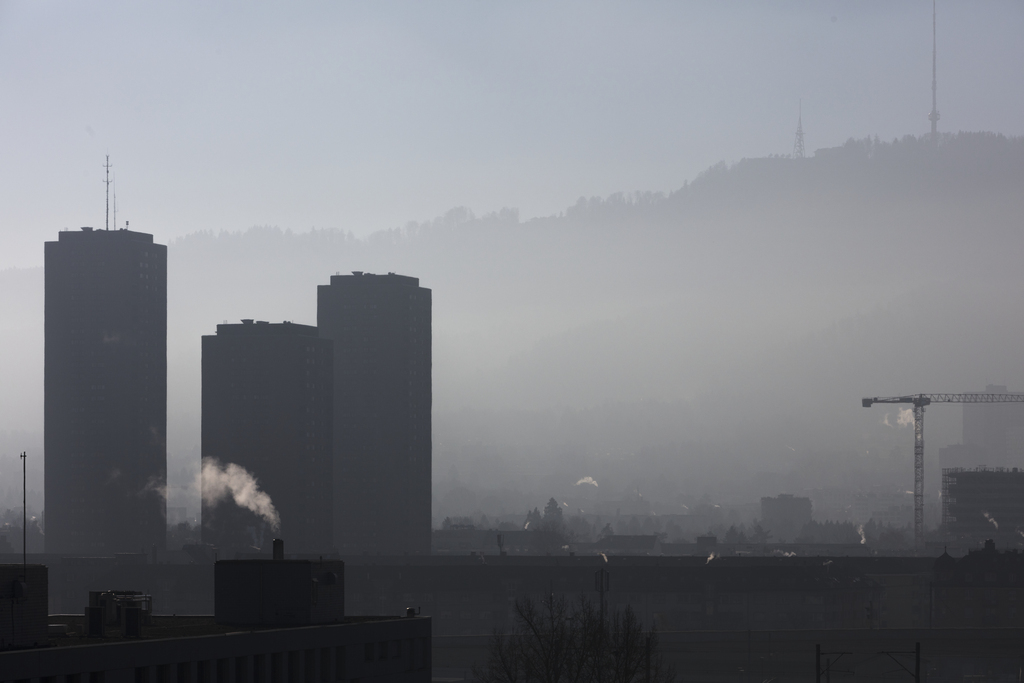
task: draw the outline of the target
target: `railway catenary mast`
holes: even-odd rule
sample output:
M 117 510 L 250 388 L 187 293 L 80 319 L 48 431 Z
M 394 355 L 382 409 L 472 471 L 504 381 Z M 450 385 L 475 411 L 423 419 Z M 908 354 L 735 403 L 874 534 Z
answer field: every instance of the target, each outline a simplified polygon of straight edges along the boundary
M 893 404 L 913 404 L 915 441 L 914 452 L 914 544 L 917 549 L 923 548 L 924 477 L 923 475 L 924 461 L 923 415 L 925 407 L 933 403 L 1024 403 L 1024 394 L 994 393 L 932 393 L 900 396 L 896 397 L 878 397 L 862 399 L 862 407 L 871 407 L 874 403 Z

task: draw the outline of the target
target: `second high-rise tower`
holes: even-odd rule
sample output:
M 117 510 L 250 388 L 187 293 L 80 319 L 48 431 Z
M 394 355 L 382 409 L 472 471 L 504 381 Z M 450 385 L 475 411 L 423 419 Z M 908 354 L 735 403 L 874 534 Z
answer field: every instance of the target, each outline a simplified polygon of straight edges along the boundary
M 318 286 L 318 335 L 334 340 L 334 535 L 341 554 L 429 554 L 431 522 L 431 362 L 431 290 L 420 287 L 418 279 L 390 273 L 383 275 L 355 272 L 351 275 L 332 276 L 330 285 Z

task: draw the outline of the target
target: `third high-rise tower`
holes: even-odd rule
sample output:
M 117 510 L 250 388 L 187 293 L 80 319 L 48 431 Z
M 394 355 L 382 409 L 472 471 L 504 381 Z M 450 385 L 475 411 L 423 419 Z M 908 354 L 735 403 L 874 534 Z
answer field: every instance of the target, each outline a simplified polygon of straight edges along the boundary
M 431 290 L 419 286 L 419 279 L 390 273 L 385 276 L 358 272 L 331 277 L 330 285 L 318 286 L 318 335 L 334 342 L 334 531 L 337 548 L 343 554 L 429 554 L 431 522 Z

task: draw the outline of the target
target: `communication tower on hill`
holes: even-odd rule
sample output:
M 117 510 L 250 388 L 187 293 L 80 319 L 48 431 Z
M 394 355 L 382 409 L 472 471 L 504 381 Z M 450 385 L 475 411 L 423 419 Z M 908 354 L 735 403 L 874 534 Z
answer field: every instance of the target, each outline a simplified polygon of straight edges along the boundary
M 937 53 L 936 44 L 936 0 L 933 0 L 933 68 L 932 91 L 933 100 L 931 112 L 928 117 L 931 123 L 931 140 L 933 144 L 937 143 L 937 123 L 940 117 L 937 107 L 937 97 L 936 92 L 937 88 L 936 71 L 936 57 Z
M 802 99 L 799 105 L 798 113 L 798 124 L 796 132 L 793 153 L 794 158 L 805 158 L 804 136 L 802 128 Z

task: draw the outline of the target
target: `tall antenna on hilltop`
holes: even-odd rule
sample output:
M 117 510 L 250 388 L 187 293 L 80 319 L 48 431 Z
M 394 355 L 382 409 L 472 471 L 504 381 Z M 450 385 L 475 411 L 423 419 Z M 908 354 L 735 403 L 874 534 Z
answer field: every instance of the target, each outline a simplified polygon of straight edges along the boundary
M 931 123 L 931 140 L 933 144 L 937 144 L 937 123 L 940 117 L 937 107 L 937 97 L 936 92 L 937 88 L 936 69 L 937 54 L 936 41 L 936 0 L 933 0 L 933 55 L 932 104 L 932 108 L 928 118 Z
M 106 180 L 104 181 L 106 185 L 106 211 L 105 226 L 106 230 L 109 230 L 110 211 L 110 169 L 112 166 L 109 162 L 109 155 L 106 155 L 106 162 L 104 166 L 106 170 Z
M 798 124 L 796 132 L 793 153 L 794 158 L 805 158 L 804 135 L 802 128 L 802 100 L 800 100 L 798 112 Z
M 117 212 L 116 201 L 116 173 L 113 182 L 113 217 L 115 226 L 115 230 L 117 230 L 117 221 L 116 216 Z

